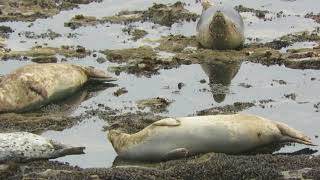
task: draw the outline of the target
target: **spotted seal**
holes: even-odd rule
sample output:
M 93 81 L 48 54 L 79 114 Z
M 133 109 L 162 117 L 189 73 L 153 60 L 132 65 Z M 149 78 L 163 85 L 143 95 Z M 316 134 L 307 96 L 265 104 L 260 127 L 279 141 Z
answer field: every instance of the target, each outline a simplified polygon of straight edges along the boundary
M 109 76 L 103 71 L 90 67 L 78 66 L 80 65 L 66 64 L 48 63 L 46 64 L 32 64 L 26 65 L 1 78 L 0 85 L 0 112 L 23 112 L 37 109 L 54 101 L 63 99 L 74 93 L 82 87 L 86 83 L 93 80 L 106 82 L 116 80 Z
M 183 157 L 203 153 L 214 152 L 218 153 L 237 154 L 251 151 L 259 147 L 282 142 L 294 142 L 309 145 L 313 145 L 309 137 L 283 123 L 269 120 L 258 116 L 247 114 L 234 114 L 230 115 L 200 116 L 191 117 L 173 118 L 167 118 L 155 122 L 139 132 L 131 135 L 114 130 L 109 130 L 108 137 L 119 157 L 125 159 L 148 161 L 158 161 Z
M 0 133 L 0 163 L 10 162 L 14 161 L 15 162 L 24 162 L 43 159 L 52 159 L 68 155 L 75 154 L 83 154 L 85 147 L 73 147 L 58 143 L 38 135 L 26 132 L 14 132 L 12 133 Z
M 211 4 L 209 0 L 202 0 L 203 11 L 197 25 L 197 39 L 200 44 L 205 48 L 222 50 L 229 49 L 234 49 L 238 48 L 243 45 L 245 40 L 244 31 L 244 25 L 243 20 L 239 13 L 231 7 L 225 5 L 215 4 Z

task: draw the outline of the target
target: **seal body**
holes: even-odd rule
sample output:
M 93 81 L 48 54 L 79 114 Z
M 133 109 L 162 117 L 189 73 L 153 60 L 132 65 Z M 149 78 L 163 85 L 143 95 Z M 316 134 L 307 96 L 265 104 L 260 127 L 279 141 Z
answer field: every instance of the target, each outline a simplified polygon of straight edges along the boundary
M 104 81 L 110 81 L 115 80 L 108 76 L 103 72 L 93 68 L 69 64 L 63 64 L 50 63 L 46 64 L 32 64 L 24 66 L 1 78 L 0 85 L 0 112 L 22 112 L 39 108 L 51 102 L 66 98 L 78 90 L 87 82 L 92 79 L 101 79 Z
M 312 145 L 309 138 L 298 131 L 282 123 L 273 121 L 252 115 L 242 114 L 236 114 L 232 115 L 200 116 L 193 117 L 173 118 L 164 119 L 154 123 L 137 133 L 130 135 L 112 130 L 109 133 L 109 138 L 120 158 L 137 160 L 158 161 L 168 159 L 173 159 L 201 153 L 215 152 L 219 153 L 236 154 L 246 152 L 265 145 L 273 143 L 288 142 L 295 142 Z
M 204 48 L 213 49 L 223 50 L 228 49 L 234 49 L 238 48 L 243 45 L 245 40 L 244 33 L 244 24 L 242 18 L 238 12 L 231 7 L 224 5 L 212 5 L 208 7 L 203 4 L 203 11 L 199 21 L 197 25 L 197 40 Z
M 7 162 L 7 161 L 24 162 L 34 160 L 55 158 L 71 154 L 83 154 L 84 147 L 68 147 L 64 145 L 51 141 L 41 136 L 26 132 L 16 132 L 12 133 L 0 133 L 0 163 Z

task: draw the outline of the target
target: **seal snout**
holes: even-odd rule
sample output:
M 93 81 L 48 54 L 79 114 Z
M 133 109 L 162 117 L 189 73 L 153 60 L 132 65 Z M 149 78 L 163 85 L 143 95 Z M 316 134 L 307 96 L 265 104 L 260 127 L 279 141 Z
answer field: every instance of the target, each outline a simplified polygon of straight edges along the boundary
M 213 19 L 214 22 L 218 24 L 226 24 L 226 21 L 223 13 L 219 10 L 218 10 L 214 16 Z

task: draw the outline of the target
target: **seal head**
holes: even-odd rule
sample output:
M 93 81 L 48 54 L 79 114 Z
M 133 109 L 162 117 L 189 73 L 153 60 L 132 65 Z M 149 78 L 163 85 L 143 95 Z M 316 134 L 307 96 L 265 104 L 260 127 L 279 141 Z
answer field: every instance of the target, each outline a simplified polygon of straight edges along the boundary
M 235 49 L 241 47 L 243 44 L 245 39 L 244 36 L 244 26 L 242 18 L 238 12 L 231 7 L 219 5 L 215 5 L 207 7 L 206 2 L 202 3 L 203 7 L 203 12 L 197 25 L 197 32 L 198 30 L 197 38 L 198 42 L 205 48 L 216 49 L 220 50 L 231 49 Z

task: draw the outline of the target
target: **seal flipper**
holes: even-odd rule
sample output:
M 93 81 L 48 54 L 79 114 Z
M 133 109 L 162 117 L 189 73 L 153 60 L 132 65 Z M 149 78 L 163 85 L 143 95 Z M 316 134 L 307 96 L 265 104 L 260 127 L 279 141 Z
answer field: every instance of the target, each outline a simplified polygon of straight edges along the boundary
M 58 150 L 56 150 L 56 151 L 52 153 L 48 159 L 53 159 L 69 155 L 74 155 L 85 154 L 84 151 L 85 147 L 68 147 Z
M 311 138 L 303 134 L 303 133 L 292 128 L 283 123 L 277 122 L 275 122 L 278 128 L 283 136 L 281 140 L 284 141 L 290 142 L 294 142 L 303 144 L 313 146 L 317 146 L 311 142 Z
M 85 147 L 76 147 L 68 146 L 52 140 L 50 140 L 51 143 L 54 147 L 55 151 L 52 153 L 48 159 L 53 159 L 65 156 L 70 155 L 84 154 Z
M 163 119 L 153 123 L 152 125 L 159 126 L 177 126 L 181 125 L 181 121 L 176 119 L 170 118 L 165 118 L 167 119 Z
M 189 150 L 188 150 L 185 148 L 178 148 L 176 149 L 171 151 L 166 154 L 163 158 L 165 160 L 169 160 L 181 158 L 186 157 L 189 155 Z
M 46 98 L 48 97 L 48 94 L 45 88 L 38 83 L 29 81 L 27 84 L 28 84 L 29 89 L 36 93 L 40 95 L 41 97 Z
M 108 75 L 103 71 L 95 68 L 91 66 L 87 66 L 89 67 L 83 67 L 83 69 L 87 75 L 90 81 L 97 82 L 107 82 L 116 81 L 117 79 L 112 77 Z

